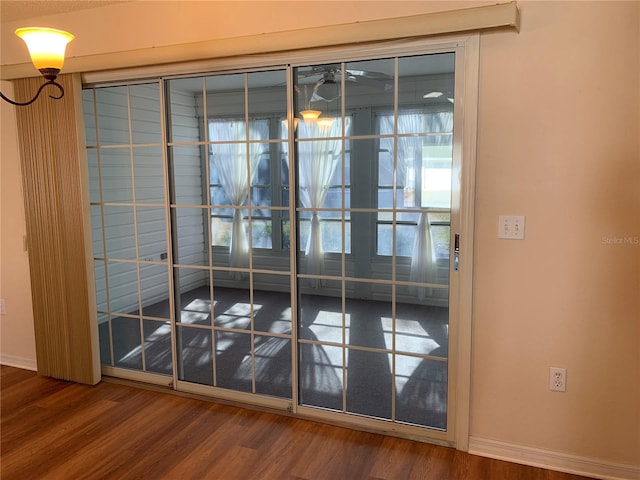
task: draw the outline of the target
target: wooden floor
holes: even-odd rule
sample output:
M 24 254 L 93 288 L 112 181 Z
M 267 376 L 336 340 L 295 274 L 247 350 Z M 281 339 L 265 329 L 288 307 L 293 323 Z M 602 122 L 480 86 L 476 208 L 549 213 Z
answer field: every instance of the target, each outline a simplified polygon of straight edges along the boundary
M 333 480 L 416 479 L 577 480 L 581 477 L 474 456 L 448 448 L 341 428 L 283 416 L 105 382 L 93 387 L 36 376 L 34 372 L 3 366 L 0 370 L 1 394 L 1 441 L 0 476 L 2 480 L 69 479 L 251 479 L 329 479 Z

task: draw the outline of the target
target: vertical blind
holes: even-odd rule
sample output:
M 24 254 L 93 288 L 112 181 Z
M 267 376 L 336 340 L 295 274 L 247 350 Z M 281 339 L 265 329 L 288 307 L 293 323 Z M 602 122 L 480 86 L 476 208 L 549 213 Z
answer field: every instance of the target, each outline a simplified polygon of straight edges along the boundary
M 81 86 L 79 76 L 63 75 L 59 79 L 67 94 L 60 100 L 52 100 L 44 96 L 28 107 L 17 107 L 17 123 L 24 192 L 26 223 L 32 293 L 38 374 L 95 385 L 100 379 L 96 323 L 92 318 L 96 309 L 89 291 L 93 286 L 93 276 L 87 274 L 88 262 L 85 253 L 86 235 L 84 218 L 86 205 L 83 176 L 87 174 L 79 151 L 78 122 L 82 120 L 78 107 Z M 14 81 L 17 100 L 31 97 L 43 81 L 40 77 Z

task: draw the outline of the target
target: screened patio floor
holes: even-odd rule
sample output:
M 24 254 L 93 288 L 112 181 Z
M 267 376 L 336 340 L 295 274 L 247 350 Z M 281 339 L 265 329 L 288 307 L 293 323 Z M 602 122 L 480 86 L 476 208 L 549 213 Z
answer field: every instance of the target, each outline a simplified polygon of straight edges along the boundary
M 444 308 L 402 303 L 396 306 L 395 335 L 392 335 L 389 302 L 348 298 L 342 317 L 342 298 L 317 295 L 302 295 L 300 299 L 299 356 L 299 397 L 302 404 L 386 419 L 395 418 L 400 421 L 442 429 L 446 428 L 447 380 L 448 310 Z M 242 391 L 287 398 L 291 398 L 291 352 L 290 295 L 286 292 L 254 291 L 253 338 L 251 334 L 251 320 L 248 290 L 215 287 L 214 315 L 215 333 L 211 327 L 210 296 L 209 287 L 202 287 L 181 294 L 181 323 L 177 324 L 179 380 Z M 114 366 L 168 375 L 172 374 L 170 323 L 144 319 L 142 323 L 144 339 L 141 343 L 140 319 L 116 316 L 111 323 L 113 343 Z M 169 301 L 163 301 L 144 309 L 144 316 L 169 318 Z M 99 325 L 103 364 L 108 358 L 108 323 Z M 215 337 L 215 363 L 212 343 Z M 394 344 L 398 354 L 392 354 Z

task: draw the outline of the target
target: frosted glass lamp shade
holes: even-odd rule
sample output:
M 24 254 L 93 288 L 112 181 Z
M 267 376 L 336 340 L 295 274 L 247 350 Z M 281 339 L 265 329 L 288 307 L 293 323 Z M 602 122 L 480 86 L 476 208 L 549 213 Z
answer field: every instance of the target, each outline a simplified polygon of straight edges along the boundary
M 323 112 L 316 110 L 302 110 L 304 111 L 300 111 L 300 115 L 302 116 L 304 121 L 316 121 L 321 114 Z
M 325 117 L 317 120 L 317 123 L 319 127 L 326 128 L 330 128 L 333 123 L 334 119 L 329 117 Z
M 66 46 L 70 41 L 74 39 L 73 35 L 67 32 L 55 29 L 35 27 L 29 27 L 25 28 L 20 28 L 15 31 L 16 35 L 24 40 L 30 53 L 31 59 L 36 69 L 40 70 L 47 69 L 52 69 L 61 70 L 64 62 Z

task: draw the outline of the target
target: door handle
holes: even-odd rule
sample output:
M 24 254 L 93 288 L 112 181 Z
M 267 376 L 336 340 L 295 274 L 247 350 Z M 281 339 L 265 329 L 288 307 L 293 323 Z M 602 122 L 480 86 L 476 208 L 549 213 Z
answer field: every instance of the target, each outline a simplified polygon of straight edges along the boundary
M 454 239 L 454 270 L 457 271 L 459 270 L 459 266 L 460 246 L 460 234 L 456 232 Z

